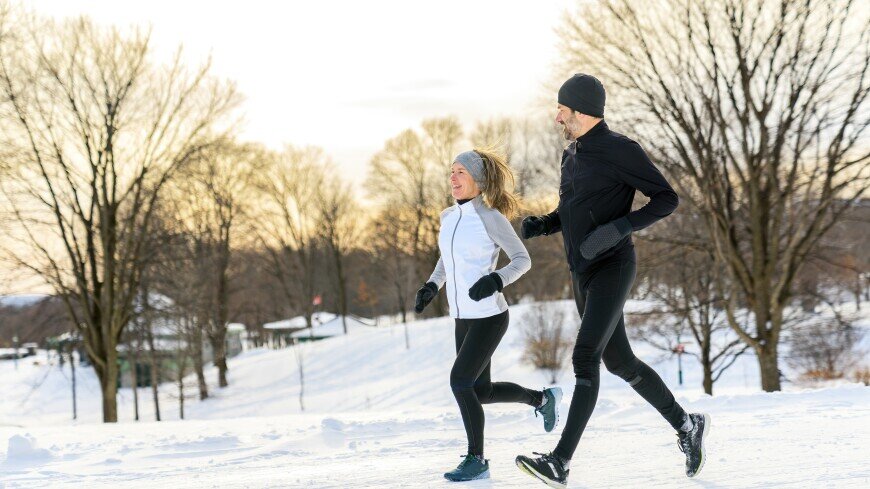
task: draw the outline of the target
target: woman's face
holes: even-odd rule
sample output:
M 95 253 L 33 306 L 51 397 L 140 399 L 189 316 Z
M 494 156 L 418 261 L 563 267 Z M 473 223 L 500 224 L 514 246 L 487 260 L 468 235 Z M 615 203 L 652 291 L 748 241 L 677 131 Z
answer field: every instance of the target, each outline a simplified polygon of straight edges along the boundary
M 450 179 L 451 189 L 451 194 L 455 200 L 471 199 L 480 194 L 480 190 L 470 174 L 464 166 L 458 163 L 452 163 Z

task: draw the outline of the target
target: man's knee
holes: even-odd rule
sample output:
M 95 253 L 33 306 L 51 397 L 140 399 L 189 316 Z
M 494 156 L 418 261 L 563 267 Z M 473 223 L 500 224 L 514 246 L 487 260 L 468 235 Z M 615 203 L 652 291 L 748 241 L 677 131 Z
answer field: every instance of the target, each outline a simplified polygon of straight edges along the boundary
M 639 361 L 636 357 L 631 357 L 633 358 L 623 361 L 609 361 L 605 360 L 605 365 L 608 371 L 621 378 L 633 386 L 640 382 L 642 378 L 640 374 Z
M 572 356 L 572 363 L 575 376 L 578 379 L 583 379 L 592 380 L 597 378 L 599 373 L 600 355 L 593 349 L 579 346 L 576 347 Z

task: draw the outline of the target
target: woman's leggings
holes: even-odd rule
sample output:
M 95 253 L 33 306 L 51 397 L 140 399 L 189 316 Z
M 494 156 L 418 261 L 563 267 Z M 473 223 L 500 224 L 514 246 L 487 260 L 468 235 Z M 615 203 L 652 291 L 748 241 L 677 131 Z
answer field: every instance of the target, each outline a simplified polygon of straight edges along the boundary
M 572 357 L 576 384 L 563 433 L 554 453 L 567 460 L 571 459 L 596 404 L 599 388 L 599 371 L 602 358 L 608 371 L 622 378 L 651 405 L 677 430 L 682 426 L 686 414 L 657 373 L 634 355 L 627 339 L 623 313 L 623 306 L 629 295 L 636 271 L 636 263 L 632 260 L 615 260 L 603 263 L 581 274 L 572 273 L 573 289 L 578 310 L 582 319 Z
M 455 319 L 455 332 L 457 356 L 450 375 L 450 385 L 457 401 L 468 438 L 468 453 L 483 456 L 484 432 L 484 416 L 482 404 L 497 403 L 522 403 L 537 407 L 542 401 L 542 392 L 524 388 L 514 383 L 502 382 L 490 382 L 490 360 L 495 350 L 506 331 L 509 321 L 508 310 L 495 316 L 478 319 Z

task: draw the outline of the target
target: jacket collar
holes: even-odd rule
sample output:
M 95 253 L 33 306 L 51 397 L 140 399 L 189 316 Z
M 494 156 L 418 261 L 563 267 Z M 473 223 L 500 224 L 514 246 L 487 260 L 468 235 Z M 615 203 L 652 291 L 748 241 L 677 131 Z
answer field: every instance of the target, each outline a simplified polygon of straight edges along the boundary
M 479 206 L 483 204 L 483 198 L 481 194 L 462 204 L 457 201 L 456 205 L 464 210 L 473 208 L 475 210 L 479 208 Z
M 594 126 L 588 131 L 583 135 L 577 138 L 577 142 L 581 144 L 600 135 L 605 134 L 609 129 L 606 121 L 602 119 L 601 121 Z
M 589 141 L 593 138 L 599 135 L 604 134 L 610 130 L 603 118 L 599 123 L 594 126 L 586 133 L 570 143 L 566 149 L 566 152 L 571 155 L 576 155 L 578 147 L 582 147 L 582 144 Z

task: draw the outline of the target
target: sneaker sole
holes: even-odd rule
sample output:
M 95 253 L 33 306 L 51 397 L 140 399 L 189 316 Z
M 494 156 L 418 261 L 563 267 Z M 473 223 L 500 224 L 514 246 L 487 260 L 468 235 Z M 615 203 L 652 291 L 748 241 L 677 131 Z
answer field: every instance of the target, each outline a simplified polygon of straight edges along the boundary
M 704 466 L 706 460 L 706 456 L 704 442 L 705 444 L 705 439 L 709 434 L 711 426 L 711 420 L 709 414 L 703 413 L 704 423 L 704 427 L 702 431 L 701 438 L 701 461 L 697 470 L 694 473 L 694 474 L 687 476 L 691 478 L 695 477 L 700 473 Z
M 554 400 L 555 408 L 554 410 L 556 419 L 553 428 L 547 432 L 552 432 L 555 428 L 559 426 L 560 417 L 559 412 L 559 407 L 563 396 L 562 389 L 558 387 L 554 389 Z
M 476 476 L 472 478 L 454 478 L 448 477 L 445 473 L 445 479 L 452 482 L 461 482 L 477 480 L 488 479 L 490 478 L 490 473 L 488 469 L 487 470 Z
M 545 425 L 545 432 L 549 433 L 553 431 L 557 426 L 558 428 L 560 418 L 559 413 L 559 408 L 563 395 L 561 388 L 557 387 L 550 389 L 553 391 L 555 408 L 554 409 L 555 417 L 555 421 L 553 427 L 547 430 Z
M 527 466 L 523 463 L 518 460 L 515 462 L 519 469 L 526 474 L 535 478 L 544 483 L 548 486 L 557 489 L 566 489 L 568 485 L 564 485 L 556 481 L 551 480 L 543 476 L 536 471 L 532 468 Z

